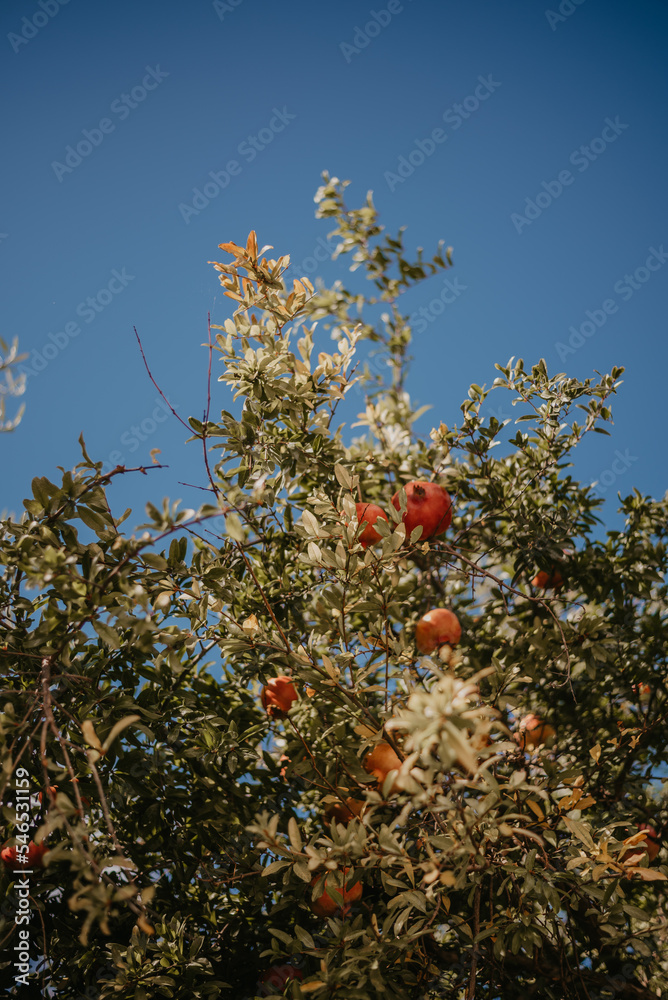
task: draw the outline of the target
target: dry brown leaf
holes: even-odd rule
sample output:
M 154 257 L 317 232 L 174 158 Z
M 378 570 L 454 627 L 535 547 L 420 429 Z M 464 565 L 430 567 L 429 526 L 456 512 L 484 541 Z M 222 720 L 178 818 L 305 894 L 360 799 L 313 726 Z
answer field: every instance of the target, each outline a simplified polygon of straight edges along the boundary
M 545 815 L 539 804 L 531 799 L 527 799 L 526 804 L 534 813 L 542 823 L 545 819 Z
M 661 872 L 651 868 L 634 867 L 625 869 L 627 873 L 637 875 L 644 880 L 648 881 L 653 880 L 668 880 L 668 876 L 667 876 Z
M 252 634 L 259 630 L 260 626 L 257 618 L 255 614 L 251 614 L 248 618 L 243 621 L 241 627 L 244 632 Z
M 239 256 L 245 253 L 244 249 L 236 244 L 232 241 L 227 243 L 219 244 L 219 248 Z
M 93 723 L 89 720 L 85 720 L 81 725 L 82 733 L 87 744 L 93 747 L 98 751 L 102 751 L 103 747 L 95 731 Z

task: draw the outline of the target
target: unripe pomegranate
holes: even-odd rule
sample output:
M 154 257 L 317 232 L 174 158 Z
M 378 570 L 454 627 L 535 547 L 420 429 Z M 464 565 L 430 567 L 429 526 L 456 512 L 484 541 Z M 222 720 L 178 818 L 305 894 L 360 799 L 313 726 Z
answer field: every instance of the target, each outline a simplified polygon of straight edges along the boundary
M 285 674 L 269 680 L 261 695 L 262 704 L 270 717 L 282 717 L 288 712 L 292 704 L 297 698 L 297 693 L 290 677 Z
M 520 721 L 519 728 L 517 735 L 518 741 L 523 750 L 531 749 L 535 748 L 556 736 L 556 730 L 549 724 L 536 715 L 531 713 L 526 716 Z
M 24 852 L 19 853 L 16 846 L 11 846 L 5 845 L 0 852 L 0 859 L 7 868 L 13 871 L 22 871 L 27 869 L 44 867 L 43 856 L 50 849 L 43 843 L 37 844 L 31 841 L 28 846 L 27 856 Z M 20 859 L 27 858 L 25 863 Z
M 452 517 L 452 504 L 450 496 L 443 486 L 436 483 L 425 481 L 413 481 L 404 486 L 407 498 L 407 508 L 401 518 L 406 528 L 406 541 L 410 539 L 412 531 L 420 524 L 423 529 L 419 541 L 423 541 L 443 533 L 449 527 Z M 401 510 L 398 491 L 392 498 L 392 503 L 396 509 Z
M 418 651 L 423 654 L 428 654 L 446 643 L 455 647 L 461 636 L 461 625 L 453 612 L 445 608 L 437 608 L 431 610 L 421 617 L 416 626 L 415 637 Z
M 343 887 L 339 888 L 335 886 L 332 872 L 325 876 L 321 895 L 310 901 L 310 908 L 317 916 L 328 917 L 335 915 L 339 910 L 343 915 L 347 912 L 351 904 L 359 900 L 362 895 L 362 886 L 359 881 L 350 885 L 350 879 L 348 875 L 349 869 L 343 871 L 345 882 Z M 311 886 L 315 886 L 321 875 L 316 875 L 311 881 Z
M 359 502 L 355 504 L 357 520 L 360 526 L 365 522 L 364 526 L 358 536 L 358 539 L 364 548 L 377 543 L 381 540 L 381 535 L 377 532 L 373 526 L 379 518 L 389 521 L 387 515 L 378 505 L 370 503 Z

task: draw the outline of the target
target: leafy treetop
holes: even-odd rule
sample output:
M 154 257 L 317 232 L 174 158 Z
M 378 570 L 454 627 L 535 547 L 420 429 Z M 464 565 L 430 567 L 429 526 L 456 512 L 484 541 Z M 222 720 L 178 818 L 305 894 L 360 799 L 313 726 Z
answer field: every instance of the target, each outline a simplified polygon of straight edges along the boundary
M 120 467 L 107 474 L 89 455 L 58 484 L 37 477 L 22 521 L 4 521 L 0 538 L 0 661 L 3 679 L 1 727 L 4 838 L 16 838 L 19 768 L 31 778 L 32 839 L 47 843 L 46 867 L 31 876 L 30 948 L 43 984 L 62 998 L 249 997 L 281 994 L 314 998 L 473 998 L 653 997 L 668 989 L 664 847 L 651 861 L 641 823 L 653 825 L 660 846 L 666 822 L 666 504 L 633 491 L 620 501 L 626 527 L 596 540 L 600 499 L 568 473 L 571 452 L 587 434 L 604 430 L 623 369 L 583 381 L 511 358 L 489 387 L 472 385 L 458 418 L 443 404 L 428 439 L 415 432 L 416 412 L 405 389 L 411 329 L 398 304 L 404 291 L 453 264 L 450 250 L 408 261 L 401 236 L 385 237 L 370 196 L 358 211 L 343 203 L 344 183 L 326 175 L 316 197 L 319 216 L 333 221 L 337 257 L 349 254 L 374 285 L 373 296 L 296 277 L 288 288 L 289 257 L 270 258 L 251 232 L 244 246 L 228 241 L 216 269 L 235 314 L 210 332 L 208 349 L 241 412 L 221 411 L 187 423 L 202 452 L 207 503 L 195 510 L 147 504 L 147 523 L 129 535 L 108 500 L 115 476 L 158 469 Z M 446 534 L 425 540 L 403 526 L 408 481 L 438 481 L 453 496 L 454 518 Z M 415 648 L 415 623 L 436 606 L 453 610 L 463 629 L 460 643 L 421 657 Z M 288 677 L 298 695 L 286 712 L 264 710 L 259 690 L 277 675 Z M 9 947 L 16 939 L 16 874 L 5 868 L 0 933 Z M 360 546 L 357 502 L 381 505 L 377 546 Z M 359 392 L 362 436 L 346 442 L 336 408 Z M 365 753 L 387 743 L 402 764 L 384 780 L 365 766 Z M 326 919 L 312 909 L 325 890 L 340 904 L 345 880 L 351 900 Z M 488 415 L 489 396 L 509 393 L 516 420 Z M 543 745 L 529 740 L 528 714 L 546 722 Z M 388 307 L 377 323 L 365 322 L 364 309 L 382 302 Z M 368 340 L 374 347 L 360 372 L 358 358 Z M 322 329 L 329 330 L 337 350 L 327 350 Z

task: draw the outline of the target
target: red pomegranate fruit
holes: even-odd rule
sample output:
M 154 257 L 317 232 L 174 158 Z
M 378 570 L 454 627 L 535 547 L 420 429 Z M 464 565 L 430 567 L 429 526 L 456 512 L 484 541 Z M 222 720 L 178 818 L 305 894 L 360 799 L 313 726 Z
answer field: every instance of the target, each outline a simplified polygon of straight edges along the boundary
M 441 534 L 446 531 L 452 521 L 452 501 L 446 489 L 439 484 L 427 481 L 411 481 L 404 487 L 407 498 L 407 508 L 401 518 L 406 528 L 406 540 L 409 541 L 413 530 L 420 525 L 423 529 L 419 541 L 424 541 Z M 392 498 L 392 503 L 396 509 L 401 510 L 398 491 Z

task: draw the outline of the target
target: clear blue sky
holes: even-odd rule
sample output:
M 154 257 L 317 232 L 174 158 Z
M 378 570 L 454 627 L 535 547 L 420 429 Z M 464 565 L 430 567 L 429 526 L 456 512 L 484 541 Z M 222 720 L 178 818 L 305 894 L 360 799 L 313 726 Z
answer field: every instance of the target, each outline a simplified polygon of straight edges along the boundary
M 492 383 L 495 364 L 514 355 L 580 377 L 626 365 L 611 438 L 595 435 L 580 452 L 575 474 L 589 482 L 604 476 L 607 518 L 613 522 L 617 488 L 662 496 L 666 488 L 665 401 L 668 220 L 665 61 L 668 9 L 652 0 L 563 0 L 559 3 L 423 0 L 272 4 L 255 0 L 86 3 L 82 0 L 6 0 L 0 11 L 0 42 L 5 144 L 0 249 L 4 287 L 0 335 L 43 357 L 42 370 L 29 377 L 24 420 L 16 432 L 0 438 L 3 474 L 0 507 L 19 513 L 32 477 L 76 464 L 81 430 L 93 458 L 135 465 L 150 462 L 149 449 L 158 447 L 170 469 L 129 478 L 113 489 L 114 506 L 133 505 L 133 524 L 143 518 L 143 501 L 169 495 L 193 507 L 203 496 L 178 482 L 203 482 L 199 447 L 183 447 L 184 428 L 156 408 L 156 392 L 146 377 L 132 329 L 136 324 L 158 382 L 183 415 L 201 416 L 206 394 L 206 311 L 218 323 L 231 313 L 209 261 L 221 258 L 220 241 L 243 241 L 251 228 L 302 269 L 329 225 L 315 220 L 312 198 L 323 169 L 351 181 L 349 203 L 359 204 L 369 188 L 389 232 L 406 223 L 406 246 L 434 247 L 440 237 L 453 246 L 458 293 L 441 307 L 442 277 L 407 295 L 406 312 L 428 309 L 428 319 L 416 326 L 409 390 L 415 402 L 434 404 L 418 427 L 456 422 L 470 382 Z M 303 273 L 333 280 L 342 265 L 320 265 Z M 214 408 L 231 408 L 228 390 L 214 382 Z M 355 396 L 339 413 L 351 424 L 362 402 Z M 195 188 L 212 196 L 191 213 Z

